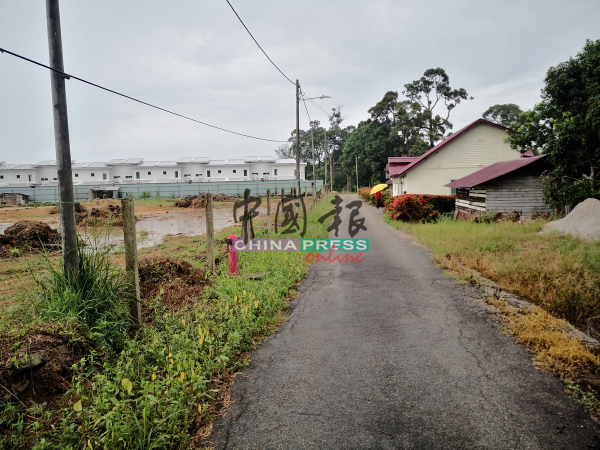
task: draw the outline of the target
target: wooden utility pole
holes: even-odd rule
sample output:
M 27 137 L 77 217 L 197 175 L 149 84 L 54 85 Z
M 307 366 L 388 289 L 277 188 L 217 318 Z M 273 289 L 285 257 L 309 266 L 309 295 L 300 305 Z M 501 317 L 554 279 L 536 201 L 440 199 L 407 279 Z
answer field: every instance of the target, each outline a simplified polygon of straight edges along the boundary
M 68 279 L 78 279 L 79 269 L 78 240 L 75 212 L 72 173 L 67 108 L 65 82 L 65 76 L 55 71 L 64 72 L 59 6 L 58 0 L 46 0 L 46 5 L 49 51 L 49 65 L 53 69 L 50 74 L 51 82 L 56 159 L 60 204 L 60 218 L 64 273 Z
M 272 228 L 271 207 L 271 193 L 270 189 L 267 189 L 266 195 L 267 199 L 267 231 L 269 234 L 272 232 Z
M 296 196 L 296 206 L 298 213 L 300 209 L 300 199 L 299 199 L 301 191 L 300 180 L 300 145 L 299 130 L 300 132 L 299 123 L 299 115 L 300 93 L 300 87 L 299 80 L 296 80 L 296 190 L 295 188 Z
M 214 235 L 213 212 L 213 208 L 212 195 L 210 192 L 206 194 L 206 205 L 205 209 L 206 215 L 206 232 L 207 254 L 207 263 L 210 270 L 214 273 L 215 271 L 214 242 Z
M 356 159 L 356 179 L 357 193 L 359 189 L 358 172 L 358 164 L 357 155 L 355 155 Z
M 136 221 L 134 207 L 134 198 L 128 197 L 121 200 L 123 223 L 125 257 L 127 289 L 129 296 L 128 302 L 131 317 L 135 325 L 139 326 L 141 322 L 141 301 L 139 283 L 139 278 L 137 248 Z

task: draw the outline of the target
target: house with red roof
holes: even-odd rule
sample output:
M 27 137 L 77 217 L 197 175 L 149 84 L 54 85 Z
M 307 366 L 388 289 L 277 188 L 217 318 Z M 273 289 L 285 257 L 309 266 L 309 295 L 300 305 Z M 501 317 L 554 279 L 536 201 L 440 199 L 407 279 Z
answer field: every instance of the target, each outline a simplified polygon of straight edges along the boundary
M 388 170 L 389 176 L 392 180 L 392 195 L 399 195 L 404 193 L 415 194 L 449 195 L 455 193 L 453 189 L 446 186 L 450 182 L 460 179 L 494 163 L 499 162 L 520 159 L 520 153 L 512 149 L 509 144 L 504 142 L 507 136 L 508 128 L 483 119 L 478 119 L 445 139 L 421 156 L 415 157 L 388 157 Z
M 495 163 L 463 178 L 447 184 L 446 188 L 457 189 L 456 206 L 456 218 L 467 218 L 476 217 L 482 214 L 510 214 L 529 219 L 533 214 L 547 214 L 553 212 L 543 200 L 541 174 L 546 168 L 545 155 L 535 156 L 530 152 L 525 152 L 520 159 Z

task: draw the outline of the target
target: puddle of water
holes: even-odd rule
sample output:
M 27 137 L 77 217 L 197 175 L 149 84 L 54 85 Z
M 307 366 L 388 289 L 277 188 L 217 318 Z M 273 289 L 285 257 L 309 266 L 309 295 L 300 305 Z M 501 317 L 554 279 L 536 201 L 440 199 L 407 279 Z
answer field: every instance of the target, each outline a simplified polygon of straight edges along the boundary
M 205 234 L 206 230 L 206 222 L 204 211 L 184 210 L 186 211 L 170 211 L 166 213 L 159 213 L 143 218 L 136 222 L 137 242 L 138 248 L 147 248 L 160 244 L 166 235 L 195 236 Z M 116 227 L 111 230 L 110 236 L 106 237 L 106 231 L 101 228 L 95 240 L 90 232 L 86 233 L 85 237 L 89 245 L 102 247 L 109 246 L 122 247 L 124 240 L 121 228 Z M 220 208 L 213 211 L 214 229 L 216 231 L 235 225 L 231 208 Z M 0 232 L 2 232 L 13 223 L 0 223 Z M 266 208 L 259 207 L 258 211 L 262 217 L 266 217 Z M 60 224 L 48 224 L 53 228 L 60 229 Z

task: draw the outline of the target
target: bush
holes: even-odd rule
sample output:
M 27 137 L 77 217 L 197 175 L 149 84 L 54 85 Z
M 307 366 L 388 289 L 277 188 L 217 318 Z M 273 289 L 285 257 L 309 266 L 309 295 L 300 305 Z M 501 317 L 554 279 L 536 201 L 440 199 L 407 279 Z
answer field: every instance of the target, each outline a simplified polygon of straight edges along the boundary
M 147 199 L 151 198 L 151 193 L 149 191 L 145 191 L 141 193 L 140 198 L 141 199 Z
M 79 250 L 79 277 L 77 281 L 65 276 L 62 266 L 56 267 L 47 259 L 50 275 L 45 279 L 37 280 L 40 289 L 35 307 L 41 318 L 50 321 L 74 320 L 87 328 L 94 339 L 101 345 L 112 351 L 122 350 L 125 339 L 125 332 L 130 322 L 126 299 L 125 280 L 114 264 L 109 259 L 110 248 L 99 250 L 90 250 L 82 246 Z
M 455 205 L 455 196 L 442 196 L 423 194 L 407 194 L 389 198 L 385 203 L 385 211 L 392 219 L 415 223 L 421 223 L 436 222 L 440 216 L 442 214 L 454 211 Z
M 371 195 L 370 192 L 372 188 L 368 187 L 363 188 L 359 189 L 358 193 L 361 198 L 366 202 L 374 206 L 376 205 L 376 199 L 375 194 Z M 387 200 L 391 198 L 391 194 L 386 191 L 381 191 L 382 197 L 382 201 L 385 206 Z

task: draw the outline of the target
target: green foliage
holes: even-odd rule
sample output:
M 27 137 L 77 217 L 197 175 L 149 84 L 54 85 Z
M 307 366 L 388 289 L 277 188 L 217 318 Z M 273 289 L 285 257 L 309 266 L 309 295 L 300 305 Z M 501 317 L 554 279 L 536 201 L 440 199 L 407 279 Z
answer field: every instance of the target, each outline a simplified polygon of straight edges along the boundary
M 451 112 L 462 100 L 473 99 L 473 97 L 468 97 L 467 91 L 462 88 L 456 89 L 452 89 L 449 84 L 449 78 L 444 69 L 438 68 L 425 70 L 423 77 L 405 85 L 404 95 L 412 102 L 420 105 L 420 113 L 415 122 L 424 141 L 428 142 L 429 146 L 433 147 L 435 143 L 443 138 L 447 131 L 452 130 L 452 125 L 448 120 Z M 436 108 L 443 105 L 446 111 L 440 115 L 435 113 Z
M 197 301 L 182 309 L 170 311 L 163 307 L 160 297 L 149 300 L 149 323 L 142 326 L 133 338 L 125 340 L 122 351 L 100 361 L 93 355 L 84 358 L 76 365 L 72 388 L 65 397 L 66 407 L 49 415 L 32 408 L 22 412 L 16 407 L 0 413 L 0 427 L 8 431 L 0 440 L 13 448 L 57 449 L 96 448 L 119 449 L 160 449 L 187 448 L 193 421 L 208 420 L 219 395 L 220 380 L 238 371 L 245 363 L 240 356 L 256 347 L 261 338 L 272 333 L 280 323 L 290 295 L 299 281 L 305 276 L 309 265 L 302 252 L 247 252 L 238 256 L 240 273 L 270 273 L 257 281 L 244 277 L 229 277 L 227 260 L 221 261 L 210 286 Z M 315 220 L 331 210 L 332 204 L 325 199 L 310 210 L 306 237 L 327 237 L 327 223 L 322 224 Z M 276 237 L 259 228 L 257 238 Z M 300 235 L 287 235 L 293 239 Z
M 490 107 L 483 113 L 482 117 L 487 120 L 506 127 L 510 127 L 512 123 L 518 121 L 519 115 L 523 112 L 518 105 L 510 103 L 508 104 L 497 104 Z
M 151 193 L 149 191 L 145 191 L 140 194 L 140 199 L 147 199 L 151 198 Z
M 552 168 L 547 174 L 544 189 L 545 200 L 550 204 L 560 208 L 566 205 L 574 206 L 588 196 L 600 196 L 600 189 L 596 177 L 600 156 L 600 41 L 587 41 L 584 49 L 575 57 L 548 70 L 542 95 L 542 102 L 531 111 L 521 114 L 512 127 L 515 131 L 507 139 L 511 146 L 522 151 L 532 149 L 537 152 L 547 154 Z
M 93 339 L 110 351 L 118 351 L 124 346 L 125 332 L 129 324 L 124 278 L 109 257 L 110 248 L 90 250 L 85 247 L 79 247 L 79 276 L 77 280 L 65 275 L 61 265 L 57 266 L 46 257 L 48 277 L 38 280 L 39 291 L 34 304 L 35 310 L 41 319 L 55 322 L 73 320 L 86 327 L 90 332 Z

